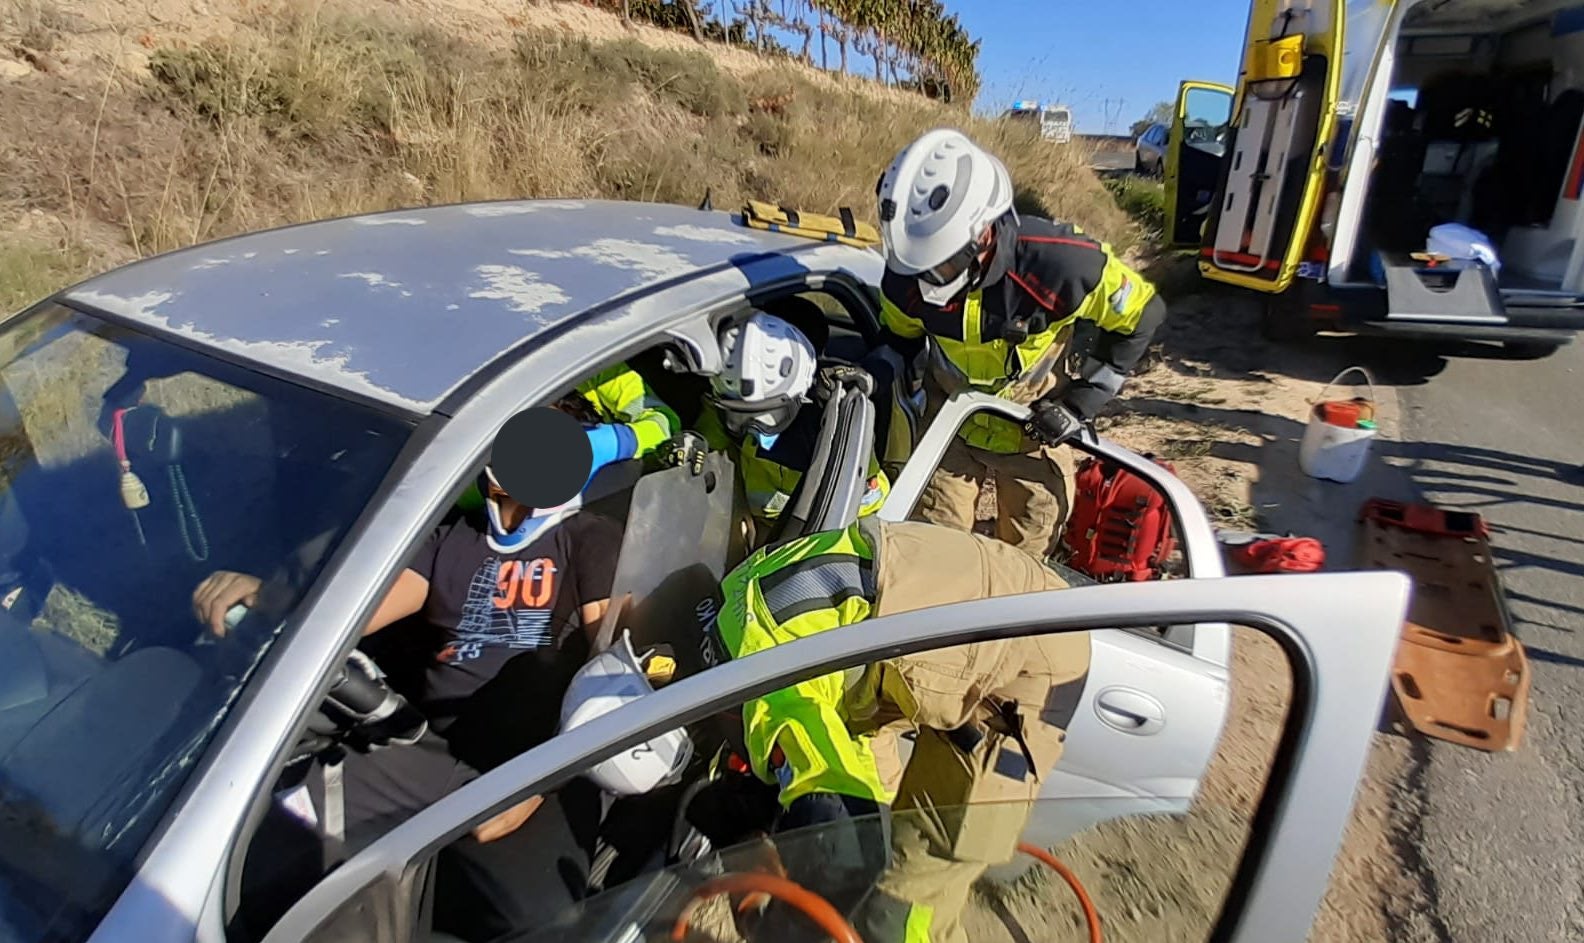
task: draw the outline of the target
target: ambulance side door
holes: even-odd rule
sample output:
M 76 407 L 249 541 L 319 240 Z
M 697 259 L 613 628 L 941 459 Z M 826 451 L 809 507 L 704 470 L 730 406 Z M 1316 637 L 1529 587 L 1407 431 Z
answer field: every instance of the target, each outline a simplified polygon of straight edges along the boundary
M 1166 130 L 1164 165 L 1164 186 L 1166 206 L 1166 224 L 1165 241 L 1172 246 L 1198 245 L 1221 177 L 1229 135 L 1234 89 L 1211 82 L 1185 81 L 1180 85 L 1172 123 Z

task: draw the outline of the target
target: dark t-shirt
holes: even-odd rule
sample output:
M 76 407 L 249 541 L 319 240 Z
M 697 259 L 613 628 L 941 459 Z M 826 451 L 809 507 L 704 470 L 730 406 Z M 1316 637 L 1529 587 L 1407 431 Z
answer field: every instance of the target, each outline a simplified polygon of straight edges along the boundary
M 518 552 L 503 555 L 489 547 L 482 515 L 471 515 L 440 526 L 408 567 L 428 579 L 429 590 L 422 616 L 442 634 L 439 650 L 427 670 L 420 707 L 451 744 L 451 753 L 477 769 L 488 769 L 551 737 L 558 726 L 561 699 L 571 678 L 588 657 L 588 645 L 579 614 L 580 605 L 609 598 L 622 536 L 620 527 L 609 519 L 581 510 Z

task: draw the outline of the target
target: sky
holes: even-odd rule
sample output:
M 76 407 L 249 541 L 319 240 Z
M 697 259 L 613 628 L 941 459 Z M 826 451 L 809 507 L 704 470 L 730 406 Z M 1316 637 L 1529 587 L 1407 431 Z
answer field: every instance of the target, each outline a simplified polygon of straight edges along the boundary
M 1083 133 L 1127 133 L 1131 124 L 1145 115 L 1156 102 L 1175 98 L 1178 82 L 1189 77 L 1232 84 L 1236 77 L 1250 0 L 946 0 L 947 8 L 957 14 L 970 34 L 982 41 L 978 63 L 983 85 L 975 110 L 999 113 L 1021 98 L 1066 104 L 1073 109 L 1076 130 Z

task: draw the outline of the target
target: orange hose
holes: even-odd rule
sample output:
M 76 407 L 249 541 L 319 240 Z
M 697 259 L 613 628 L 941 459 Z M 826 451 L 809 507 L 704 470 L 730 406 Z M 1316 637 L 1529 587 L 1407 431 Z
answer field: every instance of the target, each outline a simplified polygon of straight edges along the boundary
M 753 893 L 767 894 L 799 910 L 837 943 L 863 943 L 857 932 L 845 918 L 824 898 L 788 879 L 761 872 L 739 872 L 724 875 L 708 881 L 693 891 L 674 924 L 671 936 L 673 943 L 682 943 L 686 936 L 693 913 L 704 899 L 722 894 Z
M 1030 843 L 1019 843 L 1018 850 L 1033 857 L 1049 867 L 1061 876 L 1073 891 L 1079 902 L 1088 925 L 1089 935 L 1089 943 L 1103 943 L 1100 919 L 1097 909 L 1080 881 L 1074 872 L 1049 852 Z

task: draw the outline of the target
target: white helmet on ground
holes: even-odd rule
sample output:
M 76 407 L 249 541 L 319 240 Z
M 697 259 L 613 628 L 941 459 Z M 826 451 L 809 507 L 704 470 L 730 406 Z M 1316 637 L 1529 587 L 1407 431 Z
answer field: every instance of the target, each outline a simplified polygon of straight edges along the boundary
M 629 633 L 624 630 L 620 640 L 585 664 L 573 678 L 564 697 L 561 712 L 561 731 L 569 731 L 653 692 L 639 658 L 634 654 Z M 618 796 L 639 795 L 674 781 L 692 758 L 692 744 L 684 728 L 679 728 L 630 747 L 594 766 L 584 774 L 605 791 Z
M 1004 164 L 955 129 L 935 129 L 924 134 L 898 154 L 876 185 L 886 266 L 897 274 L 917 277 L 923 299 L 930 304 L 946 304 L 968 285 L 985 231 L 1013 208 L 1013 186 Z
M 756 311 L 745 321 L 725 329 L 720 338 L 723 369 L 712 380 L 712 402 L 719 407 L 728 430 L 737 435 L 751 432 L 763 438 L 776 436 L 790 426 L 814 380 L 817 367 L 817 353 L 808 338 L 785 319 Z

